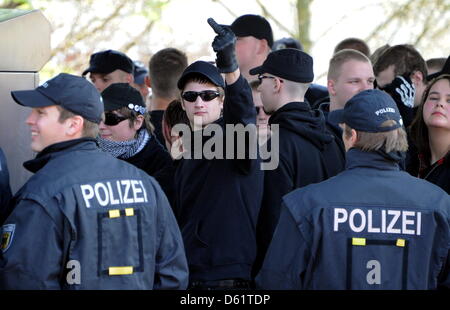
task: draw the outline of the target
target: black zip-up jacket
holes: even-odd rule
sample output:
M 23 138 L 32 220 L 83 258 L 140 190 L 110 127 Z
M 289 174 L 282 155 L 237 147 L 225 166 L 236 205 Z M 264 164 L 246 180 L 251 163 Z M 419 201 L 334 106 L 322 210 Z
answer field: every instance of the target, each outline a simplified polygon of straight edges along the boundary
M 345 160 L 346 151 L 345 150 L 345 146 L 342 139 L 342 133 L 343 131 L 341 127 L 337 124 L 335 124 L 329 121 L 328 118 L 330 102 L 329 101 L 329 97 L 328 97 L 324 99 L 323 99 L 317 109 L 319 109 L 324 115 L 326 122 L 326 126 L 329 132 L 333 134 L 341 152 L 343 160 L 344 159 Z
M 274 170 L 265 170 L 264 191 L 263 200 L 257 226 L 258 257 L 254 269 L 254 275 L 258 271 L 279 219 L 281 200 L 284 195 L 296 189 L 312 183 L 317 183 L 335 175 L 343 170 L 345 166 L 345 160 L 333 135 L 326 128 L 324 114 L 317 110 L 311 110 L 308 104 L 304 102 L 292 102 L 285 105 L 272 114 L 269 120 L 270 125 L 279 124 L 279 166 Z M 273 149 L 273 136 L 268 142 Z
M 251 280 L 251 268 L 256 255 L 256 221 L 261 203 L 263 183 L 263 172 L 260 168 L 260 159 L 209 159 L 181 159 L 178 163 L 175 177 L 176 187 L 178 220 L 183 237 L 190 274 L 190 282 L 197 281 L 212 281 L 224 279 L 236 279 Z M 224 130 L 225 124 L 241 124 L 245 126 L 256 122 L 256 114 L 252 98 L 251 90 L 244 78 L 240 76 L 236 82 L 226 86 L 223 117 L 214 123 Z
M 427 163 L 429 163 L 429 159 L 427 159 L 421 154 L 418 155 L 419 161 L 418 173 L 418 177 L 426 180 L 440 187 L 450 195 L 450 151 L 445 156 L 431 165 Z

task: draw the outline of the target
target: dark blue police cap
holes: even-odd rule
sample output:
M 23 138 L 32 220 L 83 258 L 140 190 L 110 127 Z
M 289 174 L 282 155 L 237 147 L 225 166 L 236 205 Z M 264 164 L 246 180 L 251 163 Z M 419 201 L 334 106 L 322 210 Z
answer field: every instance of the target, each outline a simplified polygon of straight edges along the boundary
M 19 104 L 25 106 L 34 108 L 54 105 L 58 105 L 71 112 L 95 123 L 101 123 L 104 107 L 102 99 L 99 93 L 93 84 L 86 80 L 85 78 L 65 73 L 62 73 L 49 80 L 33 90 L 12 91 L 10 96 Z
M 119 69 L 124 71 L 128 73 L 133 73 L 134 67 L 133 61 L 127 56 L 123 53 L 118 51 L 112 50 L 106 50 L 104 51 L 98 52 L 91 55 L 89 68 L 84 71 L 82 75 L 86 75 L 88 72 L 97 73 L 108 74 L 114 71 Z
M 252 69 L 248 72 L 252 75 L 265 73 L 269 73 L 281 78 L 291 81 L 302 83 L 308 83 L 312 82 L 314 78 L 313 67 L 313 60 L 311 56 L 306 53 L 294 48 L 286 48 L 273 51 L 269 54 L 267 58 L 261 66 Z
M 220 87 L 225 88 L 225 84 L 223 79 L 217 67 L 212 64 L 208 62 L 202 61 L 196 61 L 187 67 L 182 74 L 177 84 L 178 87 L 181 91 L 185 85 L 187 80 L 190 76 L 198 74 L 203 76 L 207 78 L 211 82 L 215 85 Z
M 149 71 L 143 63 L 139 61 L 133 61 L 134 65 L 134 69 L 133 73 L 134 77 L 134 83 L 140 85 L 145 83 L 145 77 L 148 76 L 149 72 Z
M 403 122 L 395 102 L 390 95 L 383 91 L 375 89 L 360 92 L 351 98 L 346 104 L 344 108 L 330 112 L 328 116 L 329 121 L 337 124 L 344 123 L 355 130 L 365 132 L 373 132 L 371 133 L 391 131 L 403 126 Z M 383 123 L 388 120 L 394 120 L 397 124 L 390 126 L 382 126 Z
M 144 101 L 140 92 L 133 87 L 127 83 L 115 83 L 112 84 L 102 91 L 101 95 L 103 99 L 105 112 L 116 110 L 121 108 L 126 107 L 141 114 L 145 114 L 146 110 Z

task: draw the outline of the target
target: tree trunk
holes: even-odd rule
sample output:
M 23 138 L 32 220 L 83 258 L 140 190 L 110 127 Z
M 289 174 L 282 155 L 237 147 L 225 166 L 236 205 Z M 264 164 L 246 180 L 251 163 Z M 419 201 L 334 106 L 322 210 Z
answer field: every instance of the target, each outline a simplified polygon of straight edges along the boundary
M 313 0 L 297 0 L 296 5 L 297 12 L 298 30 L 298 38 L 301 43 L 303 47 L 305 52 L 309 53 L 312 47 L 312 43 L 310 37 L 310 33 L 311 15 L 310 6 Z

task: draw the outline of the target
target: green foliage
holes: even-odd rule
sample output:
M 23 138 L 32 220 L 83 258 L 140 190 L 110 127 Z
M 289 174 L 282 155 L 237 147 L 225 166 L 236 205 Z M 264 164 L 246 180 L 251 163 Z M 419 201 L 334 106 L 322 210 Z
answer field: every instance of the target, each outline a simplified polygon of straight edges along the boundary
M 32 6 L 29 0 L 0 0 L 0 8 L 5 9 L 18 9 L 27 10 L 32 9 Z

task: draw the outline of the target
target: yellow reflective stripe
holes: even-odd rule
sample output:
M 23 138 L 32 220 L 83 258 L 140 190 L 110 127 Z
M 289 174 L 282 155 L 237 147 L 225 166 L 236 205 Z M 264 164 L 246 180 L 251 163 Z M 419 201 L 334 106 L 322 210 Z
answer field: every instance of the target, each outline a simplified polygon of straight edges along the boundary
M 109 275 L 126 275 L 133 274 L 133 266 L 125 266 L 121 267 L 109 267 Z
M 111 218 L 115 218 L 120 217 L 120 210 L 116 209 L 114 210 L 109 210 L 109 217 Z
M 404 239 L 397 239 L 396 246 L 401 247 L 405 247 L 406 240 Z
M 366 239 L 364 238 L 352 238 L 352 245 L 365 246 L 366 244 Z
M 134 209 L 132 208 L 126 208 L 125 211 L 126 216 L 134 216 Z

